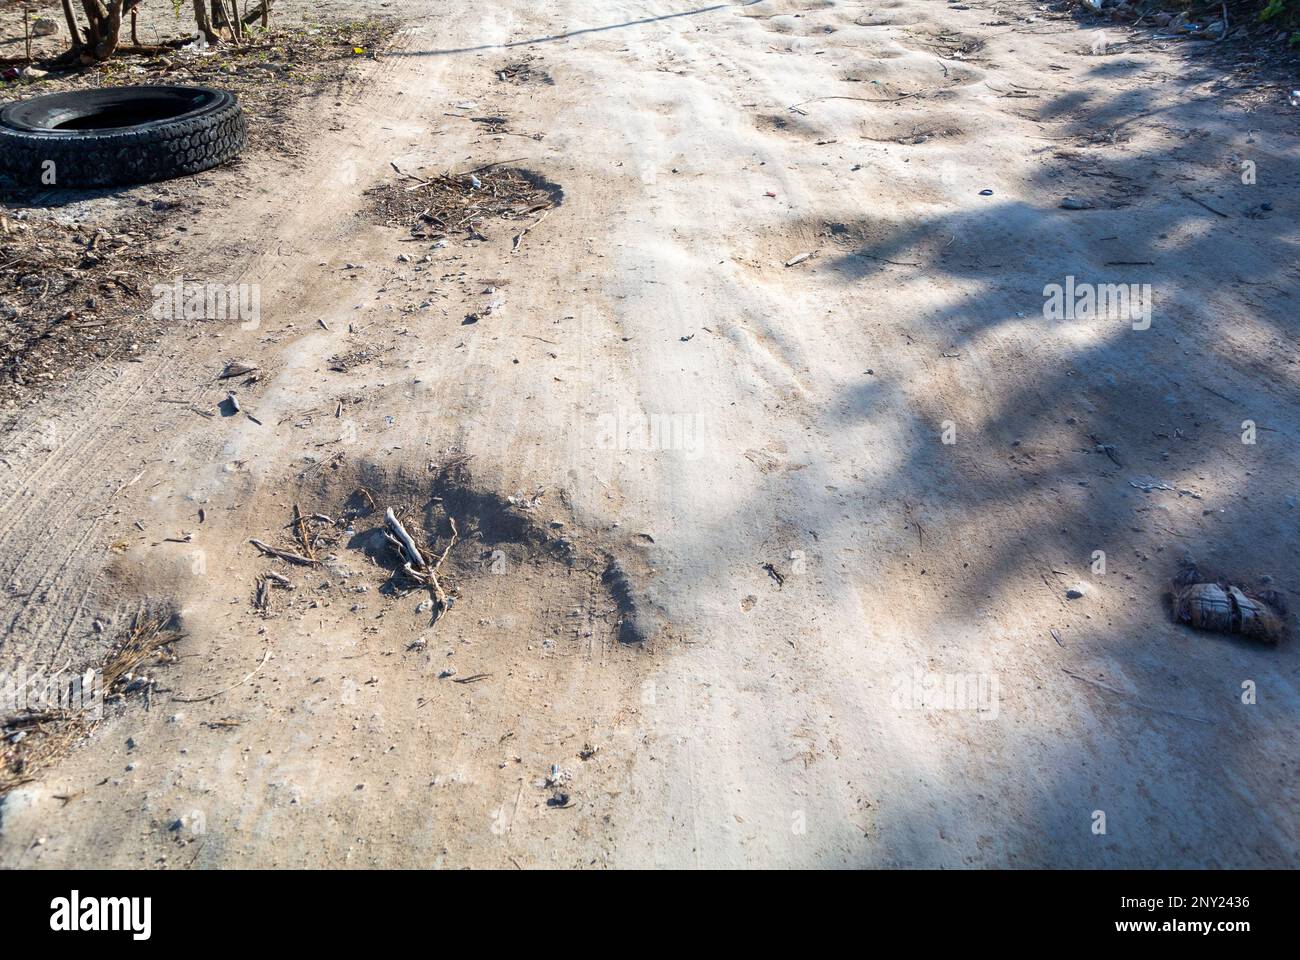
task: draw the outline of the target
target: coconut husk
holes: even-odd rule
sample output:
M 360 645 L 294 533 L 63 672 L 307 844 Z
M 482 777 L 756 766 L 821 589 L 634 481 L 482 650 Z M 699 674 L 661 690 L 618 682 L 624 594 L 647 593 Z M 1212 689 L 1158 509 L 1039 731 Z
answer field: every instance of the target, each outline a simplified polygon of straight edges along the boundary
M 1187 563 L 1174 580 L 1172 596 L 1172 612 L 1176 621 L 1204 630 L 1241 635 L 1268 643 L 1278 643 L 1286 634 L 1286 609 L 1281 595 L 1271 590 L 1251 592 L 1226 579 L 1207 577 L 1192 564 Z

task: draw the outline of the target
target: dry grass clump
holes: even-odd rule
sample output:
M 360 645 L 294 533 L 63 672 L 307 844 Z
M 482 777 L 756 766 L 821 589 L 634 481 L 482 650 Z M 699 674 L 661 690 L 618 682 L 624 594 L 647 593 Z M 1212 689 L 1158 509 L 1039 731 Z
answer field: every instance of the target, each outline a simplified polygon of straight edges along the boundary
M 139 614 L 121 641 L 114 646 L 100 667 L 90 669 L 70 680 L 67 688 L 79 702 L 74 706 L 61 695 L 43 698 L 41 707 L 31 708 L 20 705 L 24 697 L 20 694 L 14 712 L 0 720 L 0 796 L 21 785 L 33 781 L 38 771 L 67 753 L 75 743 L 92 732 L 98 722 L 103 701 L 148 693 L 156 681 L 145 671 L 148 666 L 173 662 L 172 645 L 183 637 L 174 630 L 174 614 Z M 55 705 L 44 706 L 45 699 L 55 699 Z M 48 680 L 57 683 L 60 673 Z

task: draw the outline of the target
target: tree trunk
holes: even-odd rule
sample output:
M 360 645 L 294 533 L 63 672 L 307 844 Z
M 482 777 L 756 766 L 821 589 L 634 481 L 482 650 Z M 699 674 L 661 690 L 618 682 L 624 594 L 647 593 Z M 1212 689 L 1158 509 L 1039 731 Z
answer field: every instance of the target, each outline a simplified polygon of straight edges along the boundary
M 79 48 L 79 60 L 86 65 L 108 60 L 117 47 L 121 31 L 123 7 L 126 0 L 110 0 L 110 4 L 107 8 L 100 0 L 82 0 L 83 9 L 87 18 L 88 24 L 85 30 L 85 41 Z
M 104 8 L 97 0 L 82 0 L 83 11 L 87 20 L 87 25 L 83 30 L 84 37 L 83 46 L 88 47 L 92 50 L 98 45 L 99 37 L 99 24 L 106 15 Z
M 137 32 L 137 8 L 142 0 L 79 0 L 87 22 L 83 28 L 79 23 L 74 8 L 77 0 L 60 0 L 69 33 L 69 49 L 57 58 L 58 63 L 71 65 L 79 63 L 86 66 L 109 60 L 116 52 L 146 54 L 155 54 L 167 47 L 146 47 L 139 43 Z M 222 38 L 213 28 L 206 9 L 209 1 L 214 11 L 219 11 L 224 22 L 229 26 L 230 20 L 220 0 L 193 0 L 196 28 L 209 44 L 219 44 Z M 128 14 L 130 18 L 131 47 L 122 44 L 123 21 Z M 232 37 L 236 29 L 231 27 Z
M 123 0 L 111 0 L 111 5 L 107 13 L 107 17 L 101 26 L 100 39 L 94 50 L 94 56 L 97 61 L 106 61 L 111 57 L 117 46 L 121 31 Z
M 231 40 L 235 39 L 235 30 L 232 24 L 229 11 L 223 0 L 211 0 L 210 7 L 210 21 L 214 30 L 219 33 L 224 29 L 229 32 Z
M 219 42 L 220 38 L 213 30 L 206 8 L 205 0 L 194 0 L 195 21 L 199 30 L 209 44 L 215 44 Z
M 71 5 L 71 0 L 61 0 L 63 10 L 69 33 L 71 48 L 71 52 L 76 53 L 80 47 L 80 32 L 76 18 Z

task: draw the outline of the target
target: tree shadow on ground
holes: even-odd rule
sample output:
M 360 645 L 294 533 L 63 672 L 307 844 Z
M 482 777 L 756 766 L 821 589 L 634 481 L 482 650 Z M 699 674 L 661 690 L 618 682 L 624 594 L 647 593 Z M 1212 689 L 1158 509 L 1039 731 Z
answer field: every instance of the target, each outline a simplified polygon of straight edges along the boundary
M 1071 94 L 1040 108 L 1070 145 L 1048 155 L 1028 186 L 1044 198 L 1077 195 L 1098 182 L 1096 209 L 1078 210 L 977 196 L 953 210 L 894 222 L 843 206 L 820 217 L 833 248 L 809 282 L 854 289 L 888 286 L 915 292 L 917 308 L 896 322 L 909 339 L 898 375 L 883 367 L 823 402 L 845 437 L 869 432 L 897 437 L 897 447 L 859 471 L 860 488 L 845 495 L 842 470 L 811 447 L 799 472 L 769 483 L 720 523 L 816 531 L 819 543 L 854 543 L 871 530 L 872 567 L 858 581 L 862 609 L 894 609 L 905 600 L 892 582 L 916 582 L 918 555 L 949 577 L 912 622 L 921 638 L 988 621 L 964 644 L 971 658 L 988 660 L 994 635 L 1017 647 L 1045 644 L 1041 671 L 1018 666 L 1006 676 L 1004 714 L 977 739 L 986 752 L 961 749 L 962 737 L 931 733 L 952 750 L 939 771 L 916 768 L 932 789 L 887 805 L 871 858 L 885 862 L 973 864 L 1016 851 L 1003 865 L 1111 866 L 1294 865 L 1298 855 L 1292 810 L 1296 789 L 1279 760 L 1300 707 L 1295 646 L 1267 647 L 1171 624 L 1161 593 L 1185 554 L 1249 583 L 1271 576 L 1295 606 L 1300 539 L 1297 438 L 1300 410 L 1295 219 L 1283 211 L 1298 174 L 1290 144 L 1269 144 L 1274 166 L 1268 187 L 1243 184 L 1235 168 L 1202 156 L 1229 127 L 1209 98 L 1188 98 L 1159 116 L 1173 132 L 1159 148 L 1079 153 L 1126 140 L 1125 129 L 1153 98 L 1091 103 Z M 1052 319 L 1044 315 L 1045 288 L 1071 277 L 1082 283 L 1149 283 L 1154 296 L 1149 328 L 1137 318 Z M 966 822 L 1000 839 L 987 848 L 953 844 L 950 859 L 934 841 L 933 827 Z M 1063 591 L 1078 576 L 1111 595 L 1106 607 L 1068 606 Z M 699 542 L 687 575 L 704 577 L 719 558 L 715 546 Z M 1242 704 L 1244 681 L 1273 691 L 1271 703 Z M 1097 549 L 1110 559 L 1106 576 L 1089 573 Z M 1092 832 L 1096 810 L 1110 814 L 1107 833 Z M 922 548 L 908 534 L 913 522 L 925 532 Z M 954 424 L 956 443 L 943 443 L 944 424 Z M 1053 622 L 1069 641 L 1051 641 Z M 1006 811 L 1034 811 L 1027 823 Z M 943 718 L 945 732 L 966 721 Z

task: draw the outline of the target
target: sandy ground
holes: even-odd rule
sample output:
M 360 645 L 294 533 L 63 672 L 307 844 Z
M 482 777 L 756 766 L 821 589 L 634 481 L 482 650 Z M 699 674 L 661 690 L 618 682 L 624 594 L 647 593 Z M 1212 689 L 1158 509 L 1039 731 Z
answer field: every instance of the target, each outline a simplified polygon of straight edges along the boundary
M 1096 45 L 1096 31 L 1020 4 L 780 0 L 695 6 L 678 0 L 455 1 L 388 8 L 410 22 L 362 84 L 300 111 L 310 146 L 297 160 L 251 155 L 238 183 L 224 170 L 194 180 L 206 207 L 179 246 L 207 280 L 260 285 L 261 324 L 185 323 L 133 363 L 102 363 L 65 391 L 19 413 L 4 452 L 0 536 L 5 666 L 92 662 L 142 603 L 177 606 L 186 636 L 152 696 L 111 710 L 95 734 L 0 808 L 0 866 L 244 866 L 1297 866 L 1297 653 L 1173 626 L 1161 599 L 1183 555 L 1294 596 L 1297 552 L 1297 141 L 1294 108 L 1233 97 L 1205 53 Z M 561 186 L 565 201 L 513 248 L 509 226 L 433 249 L 367 217 L 366 189 L 397 179 L 391 165 L 425 174 L 509 159 Z M 361 486 L 439 532 L 440 509 L 473 531 L 449 561 L 460 600 L 433 628 L 417 594 L 393 596 L 374 516 L 359 517 L 326 566 L 306 571 L 258 556 L 250 536 L 288 546 L 293 505 L 337 516 Z M 1151 284 L 1151 322 L 1045 319 L 1044 287 L 1067 280 Z M 257 364 L 261 379 L 237 388 L 247 416 L 202 418 L 227 392 L 216 376 L 232 358 Z M 976 684 L 980 706 L 910 697 L 926 678 Z M 272 568 L 296 581 L 265 617 L 252 609 L 253 579 Z M 525 59 L 552 82 L 504 83 L 495 71 Z M 511 133 L 494 135 L 464 115 L 505 116 Z M 643 631 L 644 643 L 619 642 L 619 617 Z M 1090 199 L 1093 209 L 1061 210 L 1063 196 Z

